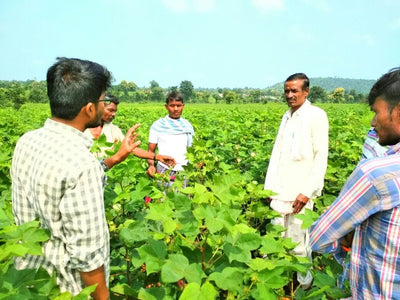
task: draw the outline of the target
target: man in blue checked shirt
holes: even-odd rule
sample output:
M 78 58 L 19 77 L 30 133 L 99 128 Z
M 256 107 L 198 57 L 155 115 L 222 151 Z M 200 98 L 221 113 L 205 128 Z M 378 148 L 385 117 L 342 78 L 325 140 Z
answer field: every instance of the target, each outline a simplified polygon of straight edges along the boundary
M 310 241 L 312 250 L 324 253 L 333 253 L 338 261 L 342 262 L 345 256 L 345 252 L 341 245 L 346 236 L 354 230 L 354 237 L 352 238 L 350 266 L 350 283 L 352 299 L 400 299 L 400 151 L 400 68 L 395 68 L 382 76 L 373 86 L 368 97 L 370 107 L 375 114 L 370 125 L 375 128 L 380 146 L 393 145 L 384 156 L 363 160 L 356 168 L 348 179 L 338 197 L 327 210 L 311 227 Z

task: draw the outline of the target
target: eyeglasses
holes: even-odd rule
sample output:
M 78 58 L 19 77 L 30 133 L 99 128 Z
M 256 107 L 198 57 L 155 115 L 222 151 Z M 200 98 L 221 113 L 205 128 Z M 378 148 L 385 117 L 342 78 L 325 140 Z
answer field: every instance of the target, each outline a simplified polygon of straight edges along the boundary
M 102 100 L 97 100 L 93 102 L 96 102 L 94 103 L 103 102 L 105 106 L 107 106 L 112 103 L 111 98 L 107 97 L 109 96 L 104 96 L 106 97 Z

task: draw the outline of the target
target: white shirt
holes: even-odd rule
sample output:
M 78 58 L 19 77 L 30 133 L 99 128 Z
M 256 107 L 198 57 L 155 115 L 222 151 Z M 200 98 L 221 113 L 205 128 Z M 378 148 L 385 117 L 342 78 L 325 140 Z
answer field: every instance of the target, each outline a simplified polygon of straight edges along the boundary
M 173 169 L 175 171 L 179 171 L 183 170 L 183 168 L 187 163 L 186 155 L 188 142 L 188 138 L 186 133 L 181 134 L 177 134 L 161 133 L 157 131 L 150 129 L 149 138 L 149 143 L 157 144 L 158 149 L 158 153 L 170 156 L 174 158 L 176 162 L 176 164 Z M 168 166 L 160 162 L 157 162 L 166 168 L 170 168 Z
M 100 136 L 104 134 L 108 143 L 113 143 L 122 142 L 125 136 L 124 135 L 119 127 L 111 123 L 104 123 L 102 129 Z M 98 152 L 93 153 L 96 158 L 108 157 L 107 156 L 106 151 L 109 150 L 113 151 L 113 146 L 109 146 L 111 147 L 101 147 Z M 84 131 L 84 134 L 92 139 L 94 139 L 94 137 L 91 132 L 89 128 Z
M 102 128 L 101 135 L 104 134 L 106 138 L 107 142 L 111 143 L 120 142 L 124 139 L 124 135 L 119 127 L 111 123 L 104 123 Z M 91 129 L 86 129 L 84 132 L 87 136 L 93 139 L 94 138 L 90 130 Z
M 272 199 L 284 201 L 295 201 L 296 197 L 301 193 L 312 199 L 320 195 L 323 187 L 325 174 L 327 166 L 329 136 L 329 125 L 326 113 L 306 100 L 304 104 L 296 111 L 292 114 L 290 109 L 284 114 L 275 143 L 270 160 L 265 181 L 265 188 L 277 193 Z

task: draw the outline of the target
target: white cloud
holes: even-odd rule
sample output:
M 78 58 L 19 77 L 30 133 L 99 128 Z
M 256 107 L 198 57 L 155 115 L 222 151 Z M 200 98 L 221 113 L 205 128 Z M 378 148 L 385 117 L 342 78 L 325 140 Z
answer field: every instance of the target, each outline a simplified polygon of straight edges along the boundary
M 265 12 L 281 10 L 284 8 L 284 0 L 252 0 L 252 4 L 255 8 L 259 9 L 263 12 L 265 13 Z
M 162 3 L 168 8 L 174 12 L 179 13 L 183 13 L 188 11 L 205 12 L 213 10 L 215 7 L 215 0 L 162 0 Z

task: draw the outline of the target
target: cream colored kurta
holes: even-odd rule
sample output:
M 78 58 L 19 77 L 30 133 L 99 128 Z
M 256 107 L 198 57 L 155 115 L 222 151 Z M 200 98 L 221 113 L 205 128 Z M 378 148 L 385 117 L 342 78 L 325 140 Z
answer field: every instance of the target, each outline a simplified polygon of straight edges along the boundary
M 104 123 L 102 128 L 101 135 L 103 135 L 104 134 L 108 143 L 113 143 L 122 142 L 125 136 L 124 135 L 119 127 L 111 123 Z M 109 147 L 102 147 L 100 152 L 98 152 L 92 153 L 96 156 L 95 157 L 99 158 L 106 157 L 106 151 L 108 150 L 112 150 L 113 146 Z M 84 130 L 84 134 L 93 139 L 94 138 L 92 134 L 89 129 Z
M 326 113 L 306 100 L 306 101 L 298 110 L 291 114 L 291 109 L 284 114 L 270 159 L 264 187 L 279 194 L 272 197 L 271 207 L 283 215 L 293 213 L 292 205 L 298 195 L 301 193 L 310 198 L 313 199 L 320 195 L 323 187 L 325 174 L 327 167 L 328 150 L 329 136 L 328 138 L 329 126 L 328 119 Z

